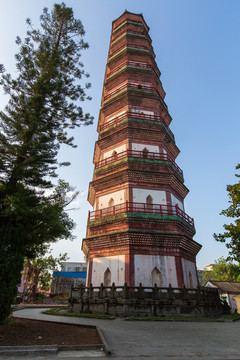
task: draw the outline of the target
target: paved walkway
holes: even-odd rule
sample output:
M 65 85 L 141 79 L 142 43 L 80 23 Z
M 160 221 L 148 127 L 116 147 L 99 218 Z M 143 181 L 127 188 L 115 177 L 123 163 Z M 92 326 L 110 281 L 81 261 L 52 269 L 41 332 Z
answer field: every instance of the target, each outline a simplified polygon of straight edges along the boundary
M 221 322 L 167 322 L 137 321 L 126 321 L 122 319 L 110 320 L 104 320 L 66 317 L 41 314 L 42 309 L 24 309 L 15 312 L 13 316 L 41 320 L 59 322 L 96 325 L 100 327 L 110 347 L 113 356 L 117 359 L 135 359 L 139 357 L 141 360 L 148 359 L 152 360 L 159 359 L 164 360 L 172 358 L 178 360 L 189 359 L 194 360 L 198 359 L 207 360 L 211 359 L 218 360 L 232 359 L 236 360 L 240 360 L 240 321 L 220 323 Z M 59 355 L 48 357 L 44 356 L 34 357 L 34 360 L 60 359 Z M 64 360 L 77 359 L 69 354 Z M 21 357 L 8 357 L 8 359 L 17 359 Z M 32 357 L 23 357 L 29 360 Z

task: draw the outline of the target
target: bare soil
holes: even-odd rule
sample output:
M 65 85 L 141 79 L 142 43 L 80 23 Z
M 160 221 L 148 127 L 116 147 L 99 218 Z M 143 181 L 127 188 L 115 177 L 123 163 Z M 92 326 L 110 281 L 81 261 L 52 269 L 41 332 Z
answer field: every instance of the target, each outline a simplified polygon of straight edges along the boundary
M 97 344 L 101 344 L 101 340 L 96 329 L 92 328 L 84 327 L 80 325 L 75 326 L 49 322 L 47 321 L 41 321 L 18 318 L 14 318 L 11 324 L 5 325 L 0 325 L 0 346 L 15 346 L 38 345 L 76 345 Z

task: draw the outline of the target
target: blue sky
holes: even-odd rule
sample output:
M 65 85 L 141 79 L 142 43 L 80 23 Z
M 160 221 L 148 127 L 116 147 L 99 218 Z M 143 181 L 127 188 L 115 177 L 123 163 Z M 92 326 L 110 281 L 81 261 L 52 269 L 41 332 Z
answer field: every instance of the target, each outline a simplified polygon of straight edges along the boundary
M 218 243 L 213 239 L 212 234 L 223 230 L 222 225 L 228 220 L 218 214 L 229 205 L 225 185 L 236 182 L 235 167 L 240 160 L 239 152 L 240 114 L 240 44 L 239 40 L 240 26 L 240 0 L 152 0 L 146 1 L 124 0 L 120 1 L 108 0 L 65 0 L 66 5 L 73 8 L 75 16 L 83 22 L 86 32 L 85 39 L 89 42 L 90 48 L 83 55 L 84 66 L 91 76 L 92 87 L 89 91 L 93 101 L 83 104 L 84 109 L 95 117 L 94 125 L 77 129 L 74 134 L 78 149 L 62 149 L 60 155 L 61 160 L 68 160 L 72 163 L 71 167 L 61 170 L 60 177 L 66 179 L 81 192 L 76 205 L 77 210 L 70 212 L 77 225 L 75 232 L 77 238 L 72 242 L 61 241 L 53 246 L 53 253 L 68 252 L 71 261 L 80 261 L 84 258 L 81 249 L 81 240 L 85 236 L 88 210 L 92 208 L 87 202 L 88 183 L 92 180 L 93 167 L 92 163 L 94 144 L 97 139 L 96 130 L 111 30 L 112 21 L 120 16 L 125 10 L 137 13 L 142 13 L 149 27 L 158 66 L 162 74 L 161 79 L 167 95 L 165 99 L 173 120 L 170 126 L 175 135 L 177 145 L 181 151 L 175 162 L 183 169 L 186 186 L 191 190 L 185 201 L 185 210 L 190 216 L 194 217 L 197 233 L 194 239 L 204 246 L 197 257 L 197 267 L 202 268 L 204 264 L 212 263 L 221 256 L 227 256 L 227 250 L 223 244 Z M 24 37 L 26 30 L 25 19 L 30 16 L 34 25 L 38 25 L 43 6 L 51 8 L 56 1 L 46 0 L 11 0 L 0 2 L 0 45 L 1 53 L 0 60 L 11 74 L 16 74 L 14 56 L 17 50 L 15 39 L 17 35 Z M 0 110 L 6 105 L 7 98 L 0 91 Z

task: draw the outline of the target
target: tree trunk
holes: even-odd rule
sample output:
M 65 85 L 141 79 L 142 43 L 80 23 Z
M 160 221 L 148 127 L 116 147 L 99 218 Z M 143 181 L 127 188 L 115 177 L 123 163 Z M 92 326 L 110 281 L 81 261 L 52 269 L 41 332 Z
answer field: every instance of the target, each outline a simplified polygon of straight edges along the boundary
M 37 298 L 37 291 L 39 280 L 39 276 L 41 272 L 41 268 L 40 270 L 37 266 L 33 266 L 33 276 L 31 290 L 31 294 L 28 300 L 28 302 L 32 302 L 32 303 L 36 302 Z
M 0 282 L 1 286 L 0 293 L 0 324 L 8 318 L 11 313 L 11 306 L 13 301 L 17 294 L 17 287 L 21 281 L 21 272 L 23 267 L 24 259 L 23 251 L 20 249 L 14 249 L 8 248 L 7 250 L 2 245 L 0 248 Z

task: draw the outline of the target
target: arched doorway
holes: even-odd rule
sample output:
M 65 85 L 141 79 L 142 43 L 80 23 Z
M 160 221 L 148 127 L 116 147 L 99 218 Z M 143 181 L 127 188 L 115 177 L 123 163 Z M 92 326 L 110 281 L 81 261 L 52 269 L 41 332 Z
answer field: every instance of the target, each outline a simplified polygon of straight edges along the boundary
M 108 267 L 104 273 L 104 286 L 109 287 L 107 286 L 111 286 L 111 272 L 109 268 Z
M 158 267 L 155 267 L 152 272 L 151 275 L 152 282 L 152 286 L 155 286 L 155 284 L 159 287 L 163 286 L 162 285 L 162 276 L 161 272 L 156 268 Z

